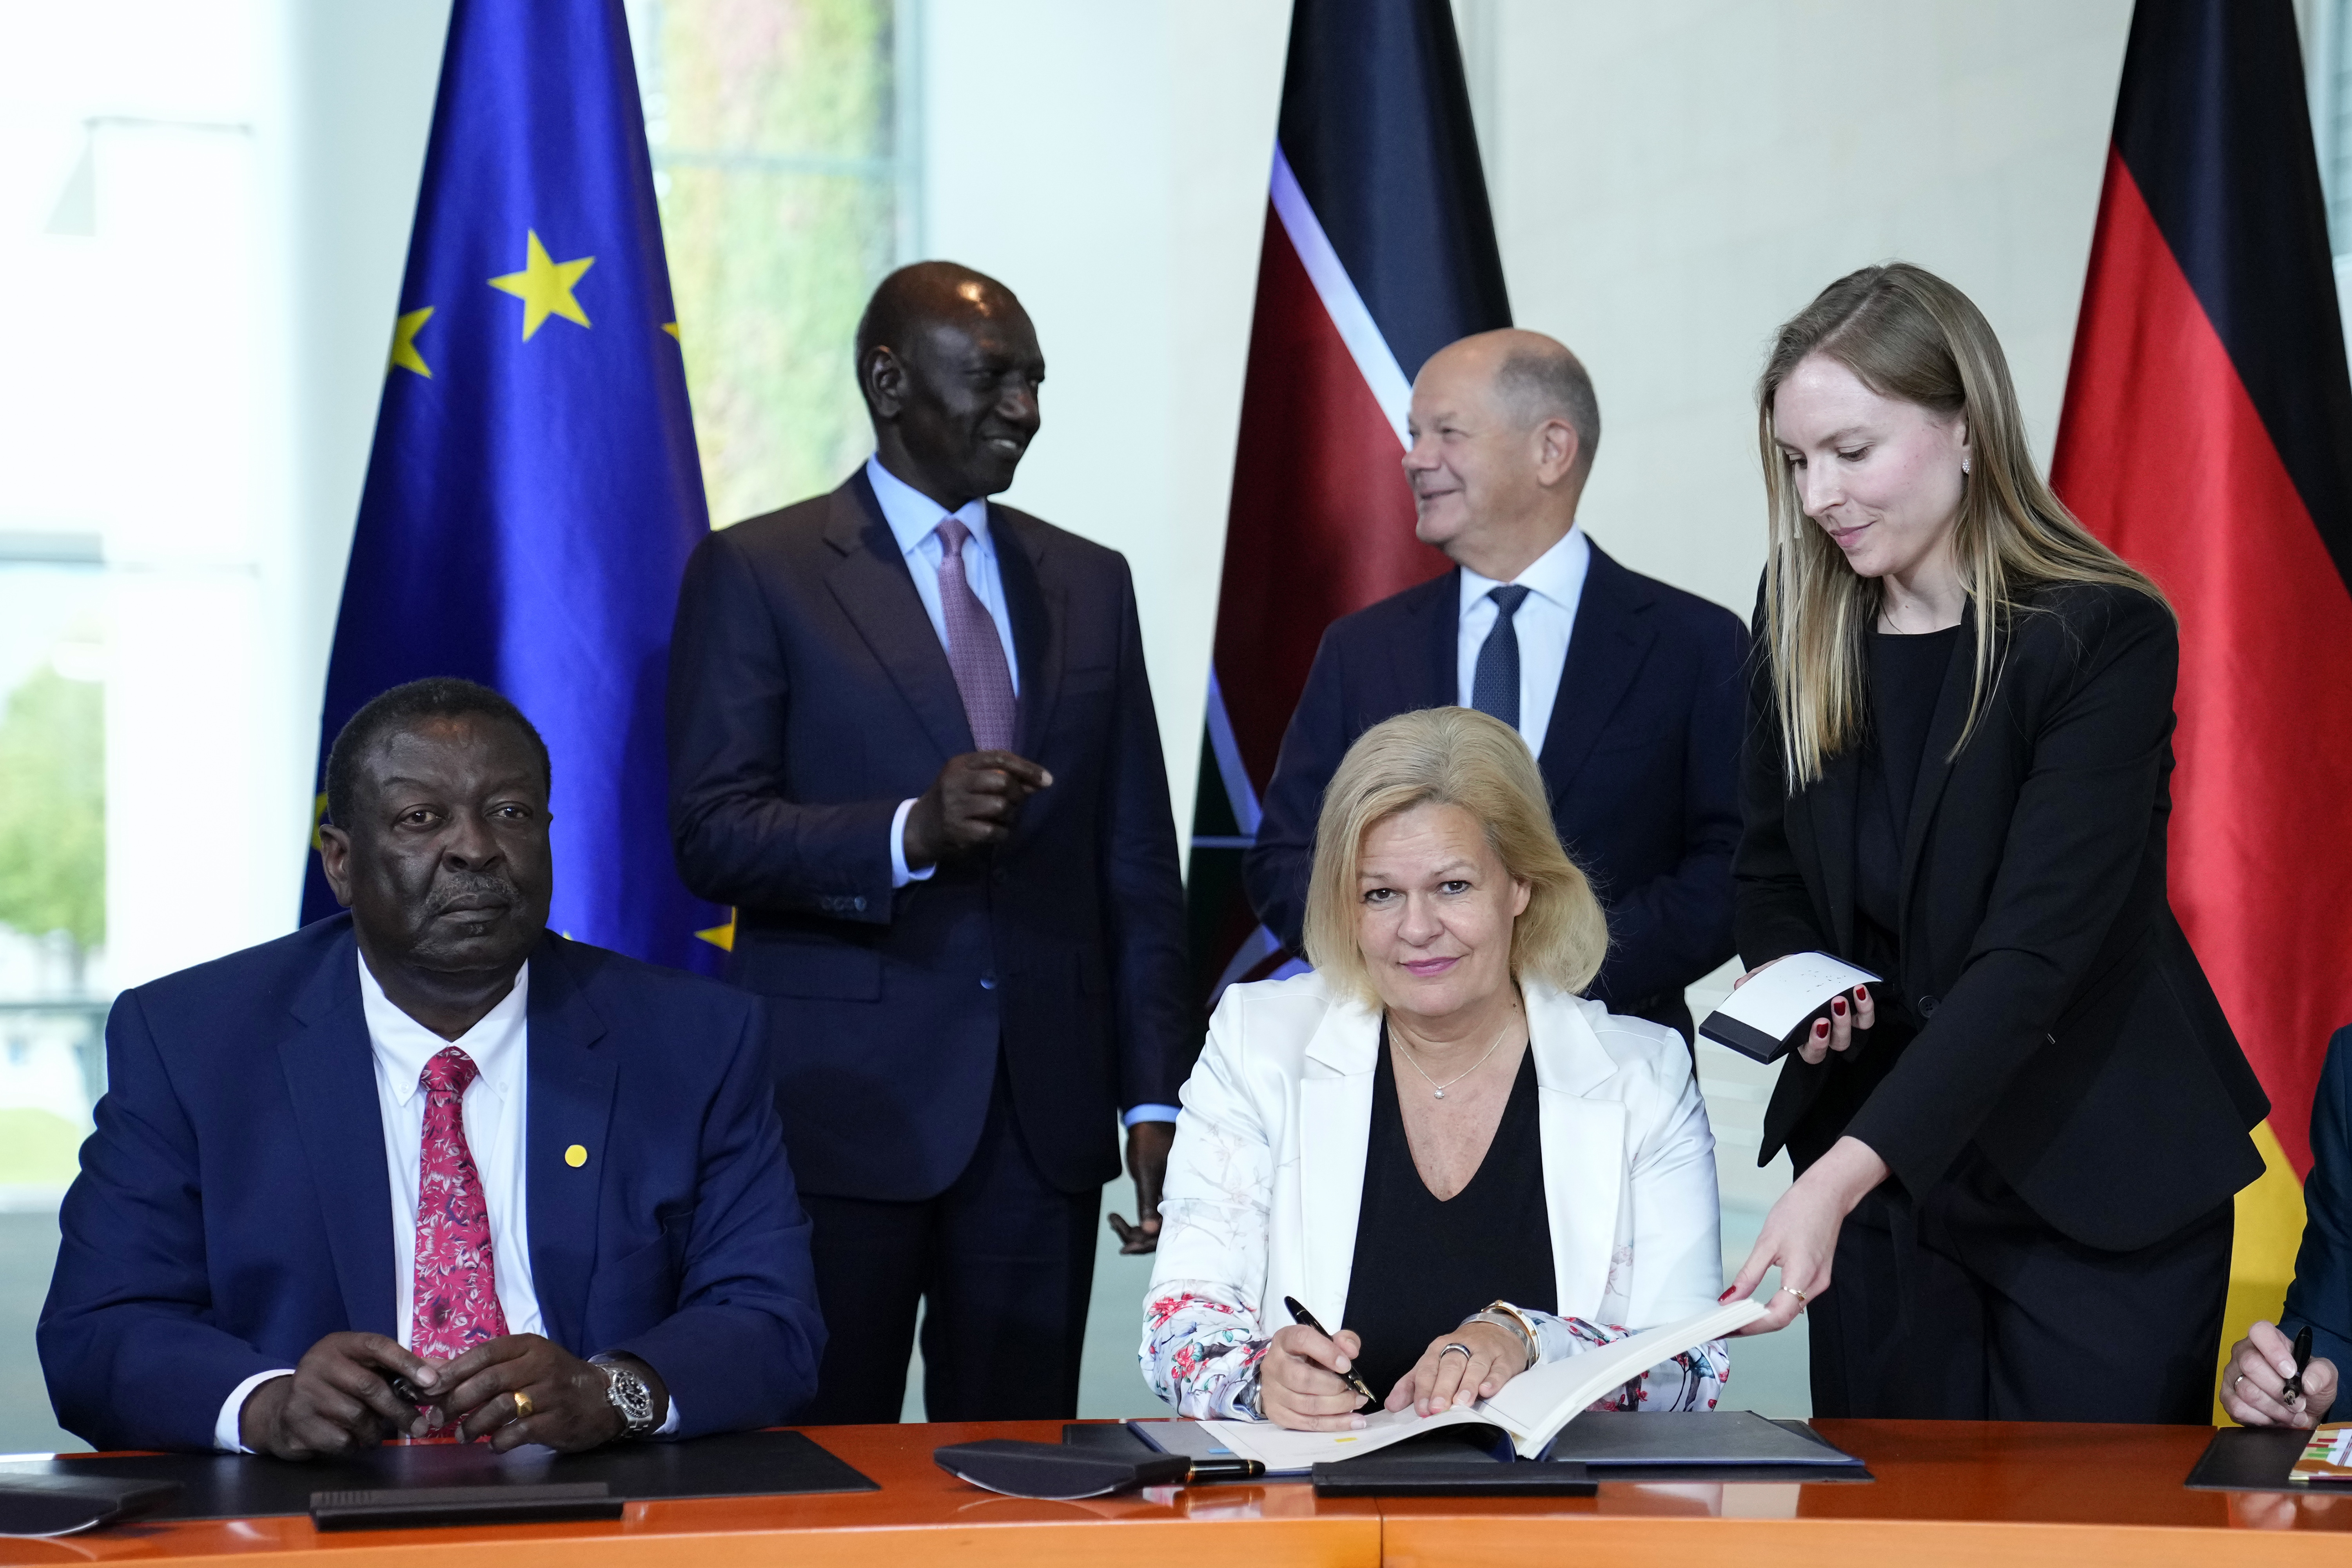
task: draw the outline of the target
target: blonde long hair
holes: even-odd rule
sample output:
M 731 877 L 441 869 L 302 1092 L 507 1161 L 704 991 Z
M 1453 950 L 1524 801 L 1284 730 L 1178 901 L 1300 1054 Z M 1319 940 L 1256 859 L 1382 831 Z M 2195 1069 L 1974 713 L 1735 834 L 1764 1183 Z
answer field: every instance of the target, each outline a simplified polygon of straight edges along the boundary
M 1881 584 L 1856 574 L 1828 534 L 1805 516 L 1772 422 L 1775 394 L 1803 360 L 1819 353 L 1840 363 L 1874 393 L 1964 419 L 1971 452 L 1953 543 L 1972 608 L 1976 661 L 1970 705 L 1954 756 L 1972 735 L 1999 678 L 2007 629 L 2016 616 L 2032 610 L 2022 595 L 2049 584 L 2096 584 L 2132 589 L 2166 603 L 2157 585 L 2090 533 L 2057 499 L 2033 463 L 2005 358 L 1988 321 L 1961 290 L 1921 268 L 1899 262 L 1863 268 L 1833 282 L 1779 331 L 1758 388 L 1759 434 L 1771 530 L 1765 573 L 1764 619 L 1785 779 L 1791 794 L 1821 776 L 1826 761 L 1860 739 L 1866 711 L 1865 637 L 1880 610 Z
M 1367 730 L 1347 752 L 1326 791 L 1318 820 L 1304 923 L 1307 960 L 1340 990 L 1369 1005 L 1378 999 L 1358 942 L 1359 871 L 1365 836 L 1377 822 L 1425 804 L 1453 805 L 1470 813 L 1510 876 L 1531 889 L 1528 906 L 1512 925 L 1511 971 L 1515 978 L 1538 978 L 1566 992 L 1581 993 L 1598 972 L 1609 944 L 1606 919 L 1585 875 L 1559 845 L 1539 768 L 1518 732 L 1488 715 L 1456 706 L 1406 712 Z

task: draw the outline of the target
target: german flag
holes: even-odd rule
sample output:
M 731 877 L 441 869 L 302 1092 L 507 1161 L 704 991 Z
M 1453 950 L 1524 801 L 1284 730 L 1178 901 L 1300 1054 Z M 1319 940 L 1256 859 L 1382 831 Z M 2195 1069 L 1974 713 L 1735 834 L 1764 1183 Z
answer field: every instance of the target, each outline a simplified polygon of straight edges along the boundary
M 2352 1018 L 2352 397 L 2292 0 L 2139 0 L 2134 16 L 2054 466 L 2055 488 L 2086 525 L 2164 586 L 2183 624 L 2168 874 L 2172 902 L 2274 1108 L 2258 1136 L 2269 1171 L 2241 1196 L 2225 1347 L 2257 1316 L 2276 1319 L 2304 1222 L 2300 1182 L 2310 1167 L 2308 1114 L 2329 1034 Z
M 1402 468 L 1411 379 L 1434 351 L 1461 337 L 1511 323 L 1449 0 L 1296 0 L 1277 130 L 1229 519 L 1188 882 L 1193 967 L 1202 1001 L 1211 1005 L 1225 984 L 1275 973 L 1286 956 L 1248 908 L 1240 872 L 1281 742 L 1323 633 L 1331 621 L 1449 569 L 1444 557 L 1414 539 L 1414 504 Z

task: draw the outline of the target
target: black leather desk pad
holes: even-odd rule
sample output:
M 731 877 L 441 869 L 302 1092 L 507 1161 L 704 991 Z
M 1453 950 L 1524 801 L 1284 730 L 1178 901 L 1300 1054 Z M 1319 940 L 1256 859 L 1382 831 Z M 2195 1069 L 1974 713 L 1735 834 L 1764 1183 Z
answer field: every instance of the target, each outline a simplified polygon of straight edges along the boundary
M 1818 1467 L 1784 1464 L 1757 1465 L 1612 1465 L 1592 1468 L 1590 1480 L 1631 1483 L 1751 1483 L 1803 1484 L 1868 1483 L 1876 1480 L 1864 1466 L 1832 1462 Z M 1496 1465 L 1500 1457 L 1457 1429 L 1444 1429 L 1344 1463 L 1346 1469 L 1368 1470 L 1387 1462 L 1414 1467 L 1416 1486 L 1431 1486 L 1430 1492 L 1396 1492 L 1389 1495 L 1434 1495 L 1436 1478 L 1418 1474 L 1426 1466 Z M 1066 1444 L 1149 1452 L 1157 1451 L 1118 1422 L 1066 1424 L 1062 1434 Z M 1778 1421 L 1774 1424 L 1836 1453 L 1841 1453 L 1801 1421 Z M 1309 1481 L 1308 1473 L 1267 1476 L 1249 1485 Z M 1532 1472 L 1522 1487 L 1530 1492 L 1544 1483 Z M 1556 1480 L 1569 1480 L 1564 1466 L 1548 1474 Z M 1455 1495 L 1471 1495 L 1458 1488 Z
M 354 1458 L 296 1463 L 256 1456 L 176 1454 L 69 1457 L 0 1466 L 0 1470 L 179 1481 L 184 1489 L 175 1500 L 142 1518 L 150 1521 L 250 1518 L 309 1514 L 312 1492 L 514 1483 L 605 1482 L 613 1495 L 628 1501 L 877 1490 L 877 1484 L 798 1431 L 778 1430 L 709 1436 L 680 1442 L 644 1442 L 569 1456 L 538 1448 L 497 1456 L 481 1445 L 388 1445 Z
M 2352 1490 L 2339 1484 L 2295 1484 L 2286 1477 L 2310 1438 L 2307 1429 L 2232 1427 L 2218 1430 L 2183 1483 L 2192 1489 L 2287 1493 L 2306 1496 L 2338 1496 Z

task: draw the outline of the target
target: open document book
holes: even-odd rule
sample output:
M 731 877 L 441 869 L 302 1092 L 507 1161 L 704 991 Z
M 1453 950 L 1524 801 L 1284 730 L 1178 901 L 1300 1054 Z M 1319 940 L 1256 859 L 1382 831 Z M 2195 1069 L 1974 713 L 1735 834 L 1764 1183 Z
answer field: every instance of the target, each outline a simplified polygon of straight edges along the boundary
M 1494 1397 L 1424 1417 L 1410 1410 L 1373 1413 L 1362 1428 L 1327 1432 L 1288 1430 L 1265 1422 L 1219 1420 L 1197 1424 L 1217 1444 L 1234 1454 L 1262 1461 L 1269 1473 L 1301 1472 L 1315 1464 L 1355 1458 L 1423 1434 L 1450 1427 L 1484 1426 L 1499 1429 L 1511 1438 L 1520 1458 L 1535 1458 L 1576 1415 L 1611 1391 L 1686 1350 L 1724 1336 L 1765 1315 L 1765 1303 L 1743 1298 L 1679 1322 L 1662 1326 L 1561 1361 L 1545 1363 L 1516 1376 Z

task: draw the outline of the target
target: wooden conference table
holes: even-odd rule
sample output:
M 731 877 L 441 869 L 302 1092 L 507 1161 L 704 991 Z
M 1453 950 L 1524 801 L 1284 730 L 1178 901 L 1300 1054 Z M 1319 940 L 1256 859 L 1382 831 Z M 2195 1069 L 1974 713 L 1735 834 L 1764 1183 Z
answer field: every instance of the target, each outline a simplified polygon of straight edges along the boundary
M 649 1568 L 653 1565 L 1028 1564 L 1186 1564 L 1190 1568 L 1275 1568 L 1278 1565 L 1667 1563 L 1675 1568 L 1829 1568 L 1843 1564 L 2020 1568 L 2039 1564 L 2342 1564 L 2352 1562 L 2352 1499 L 2189 1491 L 2180 1483 L 2211 1436 L 2209 1428 L 1820 1420 L 1817 1431 L 1870 1464 L 1874 1484 L 1602 1485 L 1593 1499 L 1319 1500 L 1304 1483 L 1199 1488 L 1068 1503 L 1015 1500 L 968 1489 L 932 1465 L 935 1446 L 990 1436 L 1057 1441 L 1058 1423 L 813 1428 L 816 1441 L 881 1484 L 879 1492 L 631 1503 L 622 1521 L 319 1535 L 306 1517 L 124 1526 L 58 1541 L 0 1540 L 0 1564 L 171 1562 L 256 1568 Z

